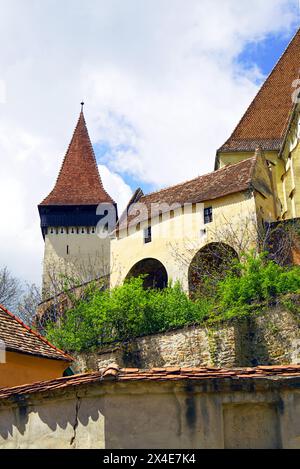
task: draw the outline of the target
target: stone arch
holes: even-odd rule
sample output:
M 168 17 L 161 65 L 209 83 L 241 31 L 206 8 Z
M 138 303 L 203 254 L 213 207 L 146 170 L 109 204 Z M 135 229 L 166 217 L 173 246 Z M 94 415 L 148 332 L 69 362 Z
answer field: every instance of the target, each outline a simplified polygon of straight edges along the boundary
M 188 273 L 189 293 L 192 298 L 200 294 L 202 289 L 204 288 L 205 282 L 208 279 L 212 287 L 217 283 L 217 281 L 225 277 L 232 265 L 233 260 L 238 259 L 238 255 L 232 247 L 224 243 L 217 242 L 219 243 L 211 243 L 206 245 L 197 252 L 190 264 Z
M 163 289 L 167 287 L 168 283 L 168 276 L 167 271 L 165 267 L 159 260 L 152 258 L 147 258 L 138 262 L 132 267 L 127 275 L 125 281 L 133 277 L 145 276 L 144 281 L 144 288 L 154 288 Z

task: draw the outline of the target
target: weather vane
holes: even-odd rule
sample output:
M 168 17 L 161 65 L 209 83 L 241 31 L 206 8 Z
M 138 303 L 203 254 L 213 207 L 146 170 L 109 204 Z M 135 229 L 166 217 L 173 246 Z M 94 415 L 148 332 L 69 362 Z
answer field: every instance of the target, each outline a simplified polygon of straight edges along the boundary
M 83 101 L 79 104 L 81 104 L 81 111 L 83 111 L 83 108 L 85 103 Z M 299 0 L 299 1 L 300 1 L 300 0 Z

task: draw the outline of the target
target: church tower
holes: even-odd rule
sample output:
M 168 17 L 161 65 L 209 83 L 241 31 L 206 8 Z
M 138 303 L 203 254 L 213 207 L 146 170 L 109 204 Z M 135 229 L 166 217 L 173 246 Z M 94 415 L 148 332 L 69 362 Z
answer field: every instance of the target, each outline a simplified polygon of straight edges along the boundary
M 38 207 L 40 216 L 42 233 L 45 241 L 43 270 L 43 295 L 45 300 L 61 291 L 64 285 L 81 284 L 110 274 L 110 239 L 106 224 L 107 235 L 99 237 L 99 223 L 109 213 L 117 214 L 117 206 L 111 197 L 104 189 L 98 169 L 95 156 L 86 125 L 82 104 L 82 108 L 72 139 L 65 156 L 54 188 Z
M 300 31 L 299 29 L 285 51 L 259 91 L 229 138 L 221 148 L 217 151 L 215 169 L 219 169 L 230 164 L 237 163 L 253 156 L 258 147 L 261 151 L 268 164 L 273 183 L 273 189 L 276 199 L 276 212 L 275 221 L 286 220 L 300 218 L 300 61 Z M 263 217 L 269 218 L 266 212 Z

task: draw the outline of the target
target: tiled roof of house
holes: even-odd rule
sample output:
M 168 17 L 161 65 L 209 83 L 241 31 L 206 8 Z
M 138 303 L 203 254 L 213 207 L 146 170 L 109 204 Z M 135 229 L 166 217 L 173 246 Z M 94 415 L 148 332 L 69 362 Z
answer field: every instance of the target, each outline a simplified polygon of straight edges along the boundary
M 69 377 L 64 377 L 49 381 L 44 381 L 28 385 L 2 389 L 0 391 L 0 400 L 25 396 L 37 393 L 46 393 L 53 390 L 65 390 L 68 388 L 76 388 L 80 386 L 111 380 L 119 382 L 131 381 L 162 382 L 190 381 L 225 380 L 244 380 L 264 378 L 272 378 L 272 379 L 300 377 L 300 366 L 295 365 L 285 366 L 260 366 L 255 368 L 229 369 L 220 369 L 211 367 L 193 368 L 170 367 L 162 368 L 155 368 L 150 370 L 130 369 L 121 369 L 116 365 L 111 365 L 104 369 L 98 372 L 76 375 Z
M 48 196 L 43 201 L 40 205 L 44 206 L 47 205 L 97 205 L 101 203 L 115 203 L 104 188 L 99 173 L 93 148 L 89 136 L 83 112 L 81 111 L 79 119 L 77 124 L 70 144 L 66 154 L 59 174 L 54 188 Z
M 253 157 L 234 164 L 230 165 L 218 170 L 183 183 L 146 195 L 144 195 L 140 191 L 140 197 L 133 200 L 134 203 L 145 204 L 149 214 L 152 207 L 152 213 L 157 211 L 158 215 L 163 204 L 171 205 L 176 203 L 182 206 L 185 204 L 198 203 L 217 199 L 224 196 L 247 190 L 251 185 L 252 177 L 257 157 Z M 137 217 L 134 215 L 127 215 L 131 202 L 120 218 L 118 229 L 126 228 L 128 223 L 135 219 L 136 223 L 146 220 L 143 212 Z
M 0 340 L 4 342 L 7 351 L 20 353 L 34 356 L 67 361 L 73 361 L 72 357 L 57 348 L 53 345 L 45 338 L 27 326 L 18 318 L 6 309 L 4 306 L 0 305 Z
M 259 146 L 264 150 L 280 150 L 287 131 L 289 122 L 295 106 L 292 100 L 292 96 L 296 88 L 292 86 L 293 82 L 299 78 L 300 40 L 300 31 L 299 29 L 275 67 L 254 99 L 231 136 L 219 150 L 219 152 L 240 151 L 253 151 Z

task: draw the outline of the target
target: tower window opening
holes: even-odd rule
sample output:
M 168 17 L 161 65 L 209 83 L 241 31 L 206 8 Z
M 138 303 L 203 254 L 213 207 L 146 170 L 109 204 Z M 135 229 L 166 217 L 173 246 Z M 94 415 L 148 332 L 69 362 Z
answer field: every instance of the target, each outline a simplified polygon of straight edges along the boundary
M 69 255 L 69 245 L 67 245 L 67 255 Z

